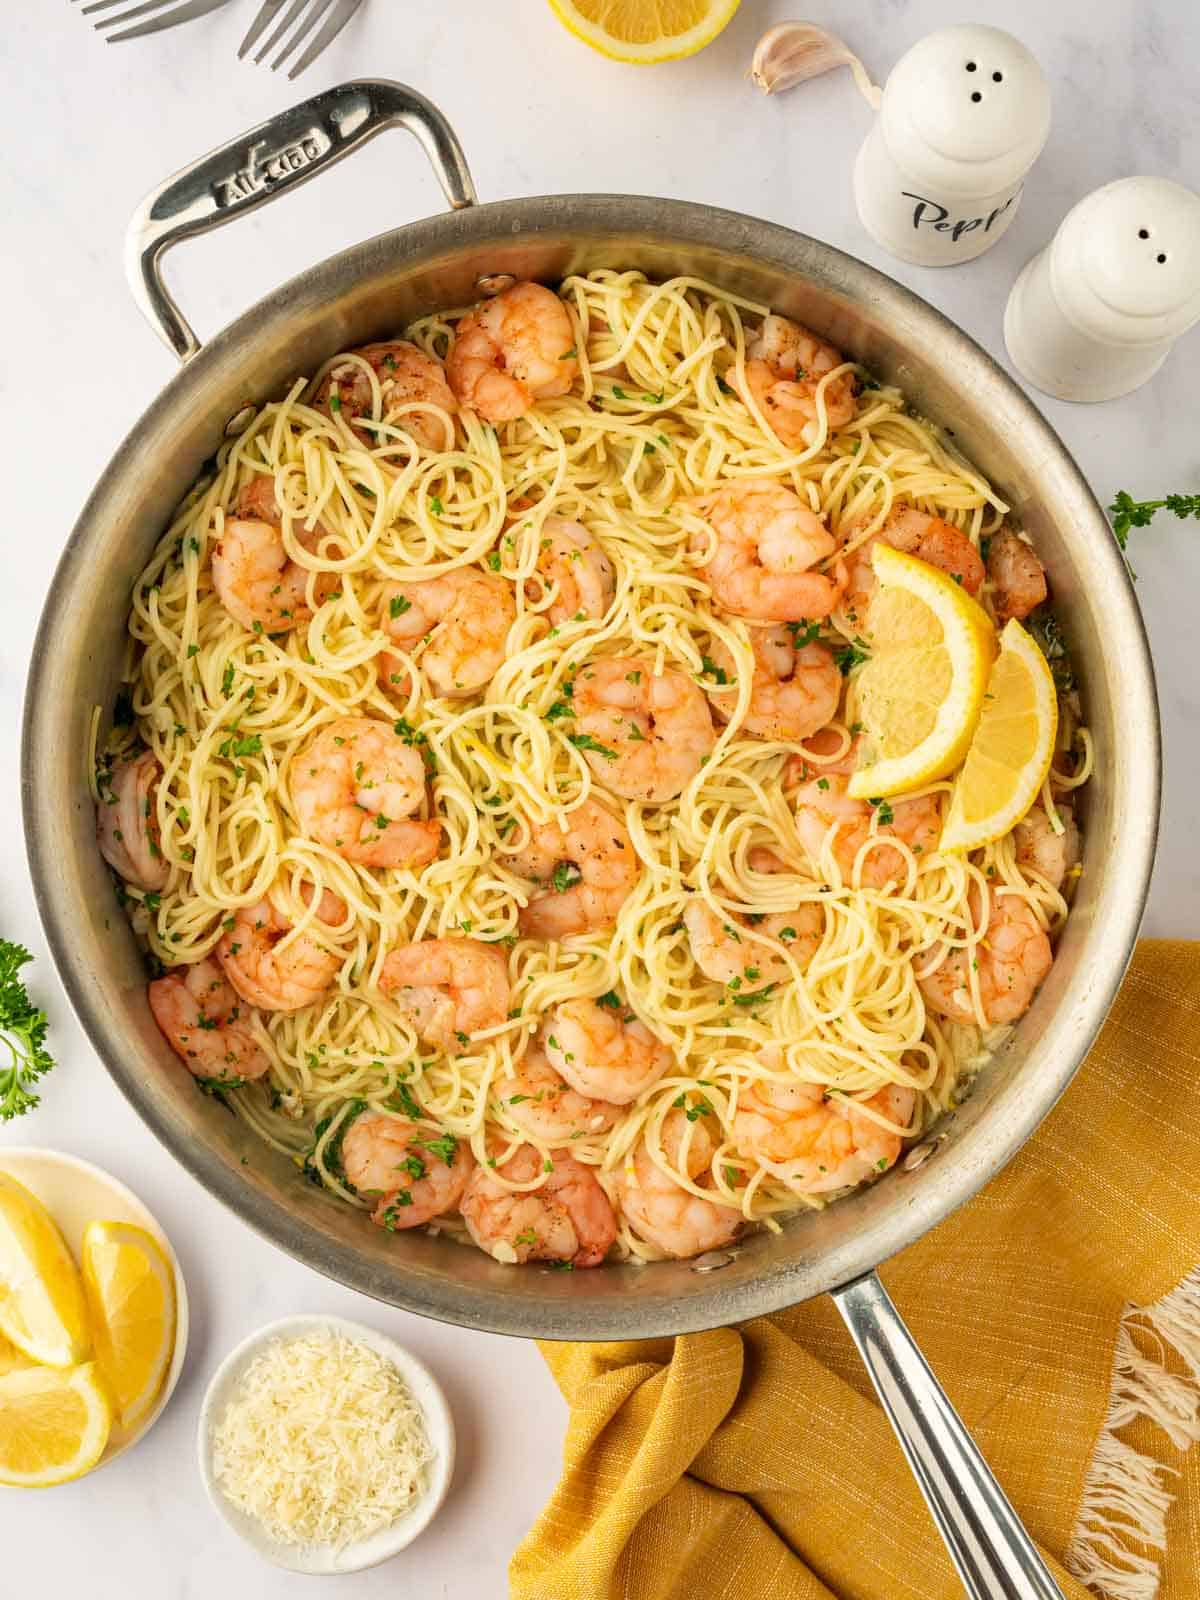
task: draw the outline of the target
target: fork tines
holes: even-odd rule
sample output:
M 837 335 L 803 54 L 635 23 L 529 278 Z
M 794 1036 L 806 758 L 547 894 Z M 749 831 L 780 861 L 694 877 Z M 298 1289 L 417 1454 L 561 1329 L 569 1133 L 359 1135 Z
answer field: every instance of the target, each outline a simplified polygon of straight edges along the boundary
M 307 38 L 311 41 L 288 73 L 289 79 L 294 79 L 321 54 L 340 32 L 360 5 L 363 0 L 289 0 L 264 0 L 238 51 L 239 58 L 245 57 L 287 5 L 287 10 L 254 58 L 260 64 L 277 45 L 281 46 L 270 66 L 277 70 Z
M 81 14 L 94 16 L 93 26 L 99 31 L 121 26 L 121 31 L 104 34 L 109 43 L 147 35 L 198 18 L 223 6 L 229 0 L 142 0 L 131 5 L 130 0 L 90 0 L 81 7 Z M 124 27 L 127 22 L 134 25 Z

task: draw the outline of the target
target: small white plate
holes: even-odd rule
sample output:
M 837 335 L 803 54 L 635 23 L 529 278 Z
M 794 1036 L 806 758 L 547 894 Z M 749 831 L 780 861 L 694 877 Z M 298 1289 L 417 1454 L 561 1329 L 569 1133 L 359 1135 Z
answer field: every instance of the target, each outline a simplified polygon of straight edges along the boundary
M 142 1422 L 129 1433 L 115 1422 L 107 1446 L 93 1473 L 118 1457 L 144 1437 L 163 1412 L 179 1379 L 186 1353 L 189 1323 L 187 1291 L 178 1261 L 166 1233 L 144 1204 L 124 1185 L 98 1167 L 74 1156 L 44 1148 L 0 1148 L 0 1172 L 8 1173 L 32 1192 L 52 1215 L 78 1263 L 81 1256 L 83 1234 L 89 1222 L 97 1220 L 124 1222 L 142 1227 L 157 1240 L 173 1270 L 176 1301 L 176 1329 L 173 1356 L 157 1401 Z
M 377 1566 L 406 1548 L 430 1524 L 444 1500 L 452 1478 L 455 1450 L 455 1425 L 443 1392 L 425 1365 L 392 1339 L 367 1326 L 337 1316 L 300 1315 L 269 1323 L 238 1345 L 219 1366 L 206 1391 L 200 1415 L 198 1438 L 199 1467 L 211 1502 L 228 1525 L 267 1560 L 283 1568 L 312 1575 L 346 1574 Z M 328 1545 L 288 1545 L 273 1540 L 260 1524 L 231 1503 L 215 1479 L 212 1458 L 213 1429 L 250 1360 L 269 1342 L 327 1329 L 368 1345 L 396 1366 L 422 1412 L 433 1453 L 425 1492 L 398 1520 L 373 1535 L 338 1550 Z

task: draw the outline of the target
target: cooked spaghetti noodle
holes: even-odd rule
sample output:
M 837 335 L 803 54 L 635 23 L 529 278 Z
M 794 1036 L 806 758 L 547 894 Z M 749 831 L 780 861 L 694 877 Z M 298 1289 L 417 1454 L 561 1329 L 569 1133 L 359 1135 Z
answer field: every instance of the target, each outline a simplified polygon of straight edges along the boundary
M 891 1131 L 916 1139 L 958 1096 L 996 1041 L 973 983 L 974 1027 L 933 1015 L 918 982 L 952 952 L 978 950 L 998 891 L 1023 901 L 1051 934 L 1068 914 L 1061 889 L 1019 859 L 1012 834 L 966 857 L 886 838 L 900 868 L 881 888 L 864 869 L 880 837 L 877 812 L 852 870 L 839 863 L 832 832 L 814 857 L 798 845 L 788 771 L 797 744 L 745 733 L 754 667 L 746 622 L 717 605 L 702 572 L 713 533 L 694 501 L 718 487 L 768 477 L 793 489 L 851 555 L 904 504 L 939 516 L 979 546 L 1001 527 L 1008 507 L 903 398 L 846 362 L 815 386 L 813 442 L 792 448 L 777 437 L 746 382 L 748 331 L 768 310 L 686 277 L 655 285 L 635 272 L 599 271 L 563 283 L 579 371 L 571 390 L 494 427 L 465 406 L 456 417 L 417 402 L 385 410 L 378 371 L 359 355 L 341 355 L 279 400 L 240 416 L 154 553 L 133 594 L 126 690 L 131 716 L 117 720 L 97 773 L 100 800 L 121 757 L 144 744 L 162 769 L 152 800 L 153 848 L 166 869 L 160 890 L 126 889 L 133 926 L 164 969 L 192 965 L 213 953 L 238 911 L 269 898 L 292 931 L 332 957 L 333 980 L 321 998 L 294 1011 L 253 1011 L 246 1021 L 270 1068 L 258 1081 L 209 1084 L 260 1134 L 353 1204 L 365 1204 L 339 1165 L 339 1143 L 362 1106 L 428 1121 L 496 1169 L 524 1142 L 552 1152 L 514 1118 L 512 1083 L 548 1014 L 581 997 L 621 1006 L 670 1049 L 670 1068 L 602 1127 L 572 1138 L 570 1151 L 615 1199 L 638 1146 L 685 1191 L 771 1227 L 783 1213 L 828 1199 L 792 1182 L 787 1164 L 753 1159 L 734 1135 L 734 1118 L 755 1083 L 811 1084 L 860 1105 L 890 1083 L 915 1091 L 912 1120 Z M 442 824 L 437 858 L 420 867 L 359 866 L 303 830 L 295 790 L 297 751 L 345 715 L 394 725 L 428 764 L 425 816 Z M 605 657 L 636 658 L 700 686 L 717 715 L 711 752 L 675 800 L 657 805 L 612 795 L 577 734 L 571 700 L 582 672 Z M 522 934 L 518 918 L 532 891 L 510 861 L 548 823 L 564 829 L 590 797 L 626 824 L 639 872 L 611 927 L 551 941 Z M 501 577 L 515 607 L 498 671 L 467 698 L 432 695 L 422 665 L 425 643 L 398 644 L 381 623 L 392 587 L 470 567 Z M 380 981 L 388 952 L 412 942 L 456 935 L 506 952 L 510 1014 L 448 1049 L 432 1049 Z M 213 555 L 248 483 L 269 477 L 309 619 L 276 634 L 236 621 L 213 588 Z M 537 564 L 549 515 L 581 523 L 608 556 L 614 592 L 602 616 L 548 622 L 557 593 Z M 847 684 L 828 736 L 803 748 L 809 777 L 835 765 L 854 739 L 856 617 L 836 608 L 815 634 L 838 649 Z M 683 915 L 697 898 L 747 948 L 747 975 L 769 966 L 777 981 L 714 983 L 697 966 Z M 1042 798 L 1052 830 L 1063 830 L 1053 799 L 1087 779 L 1091 751 L 1070 695 L 1060 702 L 1059 756 Z M 372 421 L 363 425 L 313 401 L 334 373 L 369 387 Z M 424 317 L 406 337 L 440 362 L 452 347 L 460 311 Z M 828 427 L 829 385 L 852 376 L 860 386 L 849 423 Z M 803 959 L 795 941 L 773 913 L 804 915 L 821 931 Z M 618 1253 L 643 1260 L 662 1253 L 619 1216 Z M 321 891 L 339 896 L 346 914 L 328 925 L 314 915 Z M 670 1111 L 684 1111 L 682 1144 L 662 1137 Z M 409 430 L 415 414 L 432 423 L 433 449 Z M 687 1146 L 703 1132 L 705 1161 L 697 1172 Z M 949 781 L 920 791 L 936 805 Z

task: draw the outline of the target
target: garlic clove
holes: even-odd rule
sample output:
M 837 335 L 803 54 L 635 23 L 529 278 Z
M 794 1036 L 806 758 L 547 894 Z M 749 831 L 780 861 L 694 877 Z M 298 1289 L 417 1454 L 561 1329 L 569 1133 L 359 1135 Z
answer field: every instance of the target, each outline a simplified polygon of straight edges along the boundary
M 849 66 L 859 90 L 872 108 L 878 111 L 883 92 L 874 85 L 861 61 L 839 38 L 813 23 L 792 21 L 782 23 L 770 29 L 758 42 L 751 65 L 750 75 L 755 84 L 768 94 L 781 92 L 800 82 L 823 74 L 841 66 Z

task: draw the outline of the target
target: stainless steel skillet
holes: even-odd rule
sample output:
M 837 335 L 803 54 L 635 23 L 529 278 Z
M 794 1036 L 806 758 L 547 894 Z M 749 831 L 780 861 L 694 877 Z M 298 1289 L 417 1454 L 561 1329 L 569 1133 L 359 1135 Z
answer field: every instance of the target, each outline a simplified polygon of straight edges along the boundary
M 1128 578 L 1101 512 L 1062 443 L 1022 393 L 964 333 L 896 282 L 817 240 L 735 213 L 668 200 L 612 195 L 551 196 L 479 206 L 455 134 L 430 102 L 396 83 L 361 81 L 333 89 L 252 130 L 173 177 L 141 207 L 130 232 L 128 267 L 138 303 L 183 363 L 116 454 L 71 533 L 41 621 L 29 675 L 23 745 L 23 799 L 30 864 L 47 935 L 81 1021 L 118 1085 L 165 1144 L 199 1180 L 271 1240 L 320 1271 L 388 1303 L 465 1326 L 555 1339 L 652 1337 L 738 1322 L 828 1291 L 843 1312 L 970 1593 L 993 1600 L 1059 1593 L 876 1279 L 873 1269 L 967 1200 L 1020 1148 L 1072 1078 L 1112 1001 L 1133 946 L 1151 871 L 1159 801 L 1159 733 L 1150 655 Z M 1086 791 L 1084 879 L 1051 976 L 1007 1047 L 922 1153 L 868 1190 L 703 1265 L 687 1262 L 569 1274 L 515 1272 L 480 1254 L 425 1235 L 388 1236 L 311 1186 L 214 1103 L 194 1093 L 147 1012 L 144 968 L 95 846 L 86 770 L 90 711 L 115 702 L 128 591 L 171 514 L 241 407 L 275 396 L 333 352 L 392 332 L 425 310 L 471 301 L 481 275 L 507 272 L 554 282 L 570 272 L 616 263 L 662 278 L 692 272 L 798 318 L 905 390 L 921 411 L 951 428 L 960 447 L 1004 493 L 1046 560 L 1096 743 L 1097 777 Z M 236 217 L 314 176 L 387 127 L 412 131 L 433 163 L 453 209 L 354 246 L 286 284 L 201 347 L 162 282 L 159 258 L 174 243 Z

